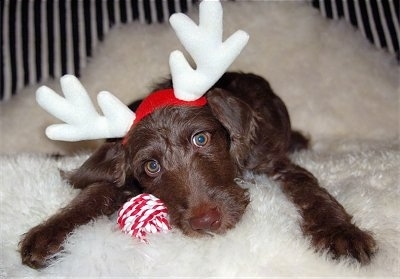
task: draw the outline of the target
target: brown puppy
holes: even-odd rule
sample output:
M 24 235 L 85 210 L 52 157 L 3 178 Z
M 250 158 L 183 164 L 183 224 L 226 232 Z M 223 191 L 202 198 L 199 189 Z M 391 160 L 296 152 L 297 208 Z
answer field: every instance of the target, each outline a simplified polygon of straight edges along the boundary
M 274 94 L 267 81 L 257 75 L 238 73 L 226 73 L 206 95 L 208 103 L 202 107 L 167 106 L 156 110 L 131 128 L 123 145 L 120 140 L 106 143 L 75 171 L 65 175 L 73 187 L 82 189 L 79 195 L 66 207 L 42 224 L 30 230 L 20 243 L 22 262 L 36 269 L 46 266 L 49 258 L 61 249 L 64 239 L 75 227 L 86 223 L 97 216 L 113 214 L 129 197 L 141 192 L 152 193 L 166 203 L 172 224 L 191 237 L 214 233 L 221 234 L 235 226 L 241 218 L 250 200 L 247 192 L 233 181 L 245 171 L 251 171 L 256 174 L 265 174 L 277 181 L 288 198 L 297 206 L 302 217 L 301 227 L 305 235 L 309 237 L 317 250 L 329 249 L 335 257 L 350 255 L 362 263 L 368 263 L 376 248 L 375 242 L 370 234 L 361 230 L 352 223 L 352 218 L 336 200 L 324 189 L 319 186 L 316 178 L 306 170 L 292 163 L 288 157 L 290 152 L 307 147 L 308 140 L 299 133 L 291 130 L 289 115 L 282 100 Z M 157 86 L 158 89 L 173 87 L 169 80 Z

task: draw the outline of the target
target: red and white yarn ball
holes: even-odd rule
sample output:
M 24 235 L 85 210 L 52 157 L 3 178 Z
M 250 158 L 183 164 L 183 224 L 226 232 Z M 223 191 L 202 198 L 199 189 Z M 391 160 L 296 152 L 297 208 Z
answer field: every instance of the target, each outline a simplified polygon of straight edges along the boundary
M 147 233 L 166 232 L 171 229 L 168 219 L 168 213 L 167 208 L 161 200 L 150 194 L 143 193 L 132 198 L 124 204 L 118 213 L 117 223 L 122 231 L 127 234 L 139 238 L 142 242 L 147 242 L 146 237 Z

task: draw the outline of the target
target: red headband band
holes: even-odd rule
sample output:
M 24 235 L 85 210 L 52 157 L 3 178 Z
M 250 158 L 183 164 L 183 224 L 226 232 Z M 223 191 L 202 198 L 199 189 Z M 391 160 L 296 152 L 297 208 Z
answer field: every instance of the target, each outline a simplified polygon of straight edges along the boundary
M 143 118 L 149 114 L 150 114 L 156 109 L 167 106 L 203 106 L 208 102 L 204 96 L 196 100 L 192 101 L 185 101 L 178 99 L 175 97 L 173 89 L 164 89 L 162 90 L 156 91 L 152 93 L 147 97 L 143 100 L 135 112 L 136 117 L 133 123 L 135 124 L 139 122 Z

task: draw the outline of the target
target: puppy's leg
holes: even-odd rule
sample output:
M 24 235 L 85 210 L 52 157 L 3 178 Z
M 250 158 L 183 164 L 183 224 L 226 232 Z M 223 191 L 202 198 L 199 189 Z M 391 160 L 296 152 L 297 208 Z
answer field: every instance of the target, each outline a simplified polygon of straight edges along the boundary
M 124 187 L 118 188 L 107 183 L 97 183 L 91 185 L 84 189 L 64 208 L 43 223 L 33 228 L 27 233 L 24 236 L 20 243 L 20 251 L 23 263 L 33 268 L 42 268 L 46 266 L 50 257 L 62 249 L 62 245 L 65 239 L 72 230 L 76 227 L 87 223 L 93 219 L 101 215 L 110 215 L 118 209 L 126 199 L 129 191 L 125 191 Z
M 327 249 L 331 251 L 335 257 L 346 256 L 348 255 L 353 257 L 363 264 L 369 263 L 372 256 L 376 249 L 376 244 L 373 238 L 368 232 L 364 232 L 352 223 L 352 218 L 345 210 L 341 204 L 337 201 L 323 188 L 319 186 L 316 178 L 306 170 L 292 163 L 287 159 L 283 159 L 274 164 L 273 176 L 280 184 L 284 192 L 289 198 L 299 209 L 303 219 L 301 226 L 305 235 L 310 236 L 313 244 L 318 250 L 323 249 Z

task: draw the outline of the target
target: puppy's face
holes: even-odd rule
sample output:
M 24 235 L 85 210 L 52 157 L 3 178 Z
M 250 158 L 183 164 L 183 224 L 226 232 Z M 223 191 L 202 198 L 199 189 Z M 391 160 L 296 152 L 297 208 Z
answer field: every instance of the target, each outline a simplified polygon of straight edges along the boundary
M 239 187 L 234 181 L 238 171 L 236 162 L 231 155 L 231 148 L 230 135 L 213 114 L 209 106 L 199 107 L 167 107 L 159 109 L 139 122 L 131 130 L 126 143 L 127 153 L 128 173 L 137 180 L 145 192 L 153 194 L 162 200 L 168 207 L 171 223 L 179 228 L 187 235 L 196 236 L 209 233 L 223 233 L 228 229 L 233 227 L 240 219 L 244 212 L 249 200 L 246 190 Z

